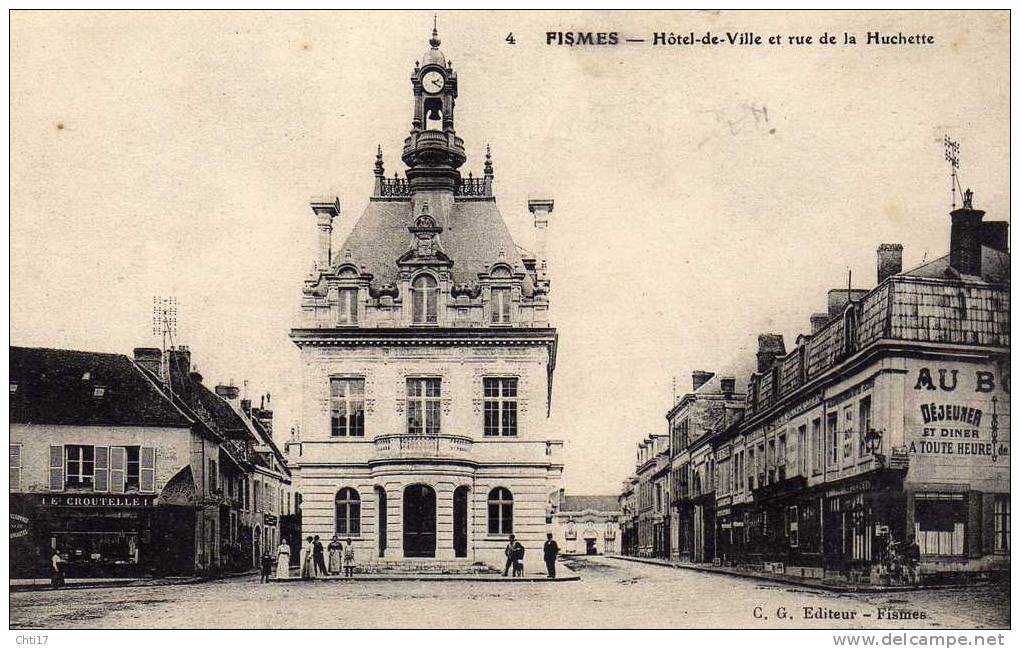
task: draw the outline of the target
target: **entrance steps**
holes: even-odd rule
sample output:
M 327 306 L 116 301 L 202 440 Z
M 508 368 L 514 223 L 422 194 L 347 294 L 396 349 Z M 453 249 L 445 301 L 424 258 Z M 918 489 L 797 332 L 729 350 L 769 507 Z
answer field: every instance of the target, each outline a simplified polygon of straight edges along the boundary
M 429 558 L 401 559 L 389 559 L 375 558 L 370 561 L 356 564 L 355 571 L 360 574 L 425 574 L 448 575 L 478 575 L 501 574 L 493 568 L 483 563 L 464 559 L 442 560 Z

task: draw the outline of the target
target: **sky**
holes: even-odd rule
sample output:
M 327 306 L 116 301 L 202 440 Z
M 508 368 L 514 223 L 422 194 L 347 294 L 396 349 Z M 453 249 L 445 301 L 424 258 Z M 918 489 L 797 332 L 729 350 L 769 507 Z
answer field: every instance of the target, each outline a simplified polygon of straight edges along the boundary
M 549 233 L 551 320 L 560 332 L 551 431 L 566 442 L 564 485 L 571 494 L 615 493 L 633 468 L 637 442 L 662 431 L 674 393 L 690 390 L 691 370 L 751 367 L 758 332 L 782 333 L 790 347 L 833 287 L 874 287 L 877 244 L 903 243 L 906 268 L 945 254 L 949 237 L 950 179 L 942 149 L 946 132 L 961 142 L 961 181 L 990 219 L 1009 220 L 1009 38 L 1007 13 L 547 12 L 440 12 L 442 50 L 458 72 L 457 128 L 470 158 L 462 171 L 480 175 L 486 143 L 492 146 L 498 206 L 520 246 L 532 244 L 528 196 L 555 198 Z M 325 194 L 340 197 L 335 249 L 368 203 L 377 144 L 383 148 L 388 176 L 403 168 L 398 155 L 411 120 L 410 71 L 426 50 L 433 18 L 429 12 L 394 11 L 374 13 L 146 12 L 13 12 L 11 22 L 10 344 L 128 353 L 151 343 L 152 296 L 176 296 L 179 303 L 178 343 L 187 344 L 207 384 L 247 381 L 251 399 L 270 392 L 279 438 L 298 420 L 298 353 L 288 336 L 315 253 L 315 225 L 308 198 Z M 651 41 L 654 33 L 751 31 L 763 35 L 877 32 L 934 35 L 931 46 L 654 46 L 649 42 L 579 48 L 546 44 L 547 31 L 604 31 Z

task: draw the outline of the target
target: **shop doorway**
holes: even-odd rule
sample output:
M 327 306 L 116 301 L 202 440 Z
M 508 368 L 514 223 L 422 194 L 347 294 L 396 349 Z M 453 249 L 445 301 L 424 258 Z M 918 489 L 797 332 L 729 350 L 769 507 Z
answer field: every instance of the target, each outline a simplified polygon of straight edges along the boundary
M 453 508 L 453 513 L 454 535 L 453 540 L 455 557 L 460 558 L 466 558 L 468 555 L 468 502 L 469 488 L 466 486 L 460 486 L 454 491 Z
M 403 496 L 403 544 L 405 557 L 434 557 L 436 548 L 436 492 L 432 487 L 422 484 L 415 484 L 405 488 Z

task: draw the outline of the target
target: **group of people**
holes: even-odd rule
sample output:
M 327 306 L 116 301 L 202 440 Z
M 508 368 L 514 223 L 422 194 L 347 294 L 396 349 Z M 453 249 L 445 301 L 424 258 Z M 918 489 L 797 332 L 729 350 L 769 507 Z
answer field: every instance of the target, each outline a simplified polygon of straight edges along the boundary
M 505 549 L 506 563 L 503 574 L 504 578 L 510 574 L 515 577 L 524 577 L 523 561 L 525 554 L 525 547 L 516 539 L 515 535 L 510 535 Z M 547 570 L 547 578 L 556 578 L 556 560 L 559 552 L 559 548 L 551 533 L 547 533 L 547 538 L 543 547 L 543 556 Z
M 327 575 L 338 575 L 353 576 L 355 561 L 355 550 L 351 539 L 341 540 L 339 535 L 334 535 L 327 548 L 323 546 L 320 536 L 307 536 L 300 551 L 299 564 L 299 577 L 308 580 Z M 281 580 L 290 578 L 290 546 L 284 541 L 277 547 L 276 566 L 276 579 Z M 267 551 L 262 558 L 261 567 L 261 582 L 268 582 L 272 572 L 273 556 Z M 325 558 L 328 549 L 328 566 Z

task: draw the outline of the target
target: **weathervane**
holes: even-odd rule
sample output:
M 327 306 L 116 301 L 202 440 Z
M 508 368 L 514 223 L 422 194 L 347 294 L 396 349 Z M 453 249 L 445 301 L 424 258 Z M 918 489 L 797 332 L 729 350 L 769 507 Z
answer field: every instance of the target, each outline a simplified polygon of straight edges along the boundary
M 945 151 L 945 160 L 951 164 L 951 180 L 952 202 L 952 208 L 956 209 L 955 199 L 956 193 L 959 183 L 957 175 L 959 167 L 959 142 L 951 140 L 949 136 L 945 135 L 944 139 Z

